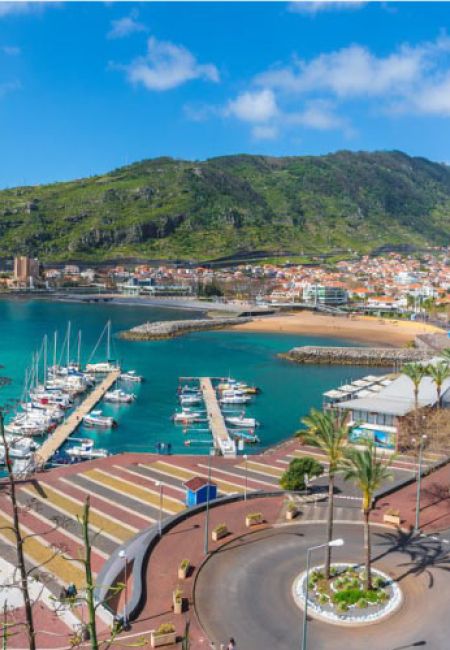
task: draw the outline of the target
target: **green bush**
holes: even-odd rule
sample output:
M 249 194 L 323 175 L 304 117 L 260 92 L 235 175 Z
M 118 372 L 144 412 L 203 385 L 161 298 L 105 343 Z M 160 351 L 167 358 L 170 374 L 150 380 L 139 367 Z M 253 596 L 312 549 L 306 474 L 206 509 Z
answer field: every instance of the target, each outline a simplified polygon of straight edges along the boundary
M 340 602 L 339 604 L 338 602 L 337 608 L 338 612 L 344 613 L 344 612 L 348 611 L 348 605 L 344 602 Z
M 213 532 L 214 532 L 219 535 L 227 532 L 228 530 L 226 524 L 218 524 L 218 525 L 214 527 Z
M 338 605 L 340 603 L 345 603 L 348 605 L 355 605 L 360 599 L 364 598 L 369 602 L 374 603 L 379 600 L 379 596 L 378 592 L 371 590 L 366 591 L 362 589 L 356 588 L 358 589 L 346 589 L 338 592 L 333 595 L 333 602 Z
M 368 607 L 368 602 L 365 598 L 361 598 L 357 601 L 356 605 L 358 608 L 363 609 Z
M 156 634 L 159 635 L 167 634 L 175 632 L 175 627 L 173 624 L 169 623 L 163 623 L 162 622 L 156 631 Z
M 324 605 L 328 603 L 329 602 L 329 598 L 327 594 L 323 593 L 320 593 L 318 597 L 318 601 L 320 605 Z
M 324 470 L 323 466 L 318 461 L 311 457 L 306 456 L 302 458 L 296 458 L 291 461 L 287 470 L 283 474 L 280 480 L 280 485 L 283 489 L 288 490 L 296 491 L 305 489 L 305 474 L 310 478 L 322 475 Z
M 372 581 L 374 588 L 379 589 L 384 588 L 386 583 L 385 580 L 380 576 L 375 576 Z

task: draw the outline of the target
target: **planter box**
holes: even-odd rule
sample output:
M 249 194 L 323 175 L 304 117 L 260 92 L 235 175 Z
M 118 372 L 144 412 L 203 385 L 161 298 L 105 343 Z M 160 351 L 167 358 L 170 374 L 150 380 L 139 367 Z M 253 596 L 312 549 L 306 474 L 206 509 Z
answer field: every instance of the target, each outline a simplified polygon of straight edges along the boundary
M 213 541 L 217 541 L 221 539 L 227 535 L 228 533 L 228 529 L 225 529 L 221 530 L 217 530 L 219 531 L 213 530 L 211 536 Z
M 152 648 L 169 645 L 174 645 L 176 642 L 176 632 L 174 632 L 163 634 L 156 634 L 153 630 L 151 633 L 151 646 Z
M 182 598 L 178 600 L 174 600 L 173 604 L 173 608 L 174 614 L 182 614 L 183 612 L 183 598 Z
M 186 579 L 190 569 L 190 568 L 189 564 L 187 567 L 181 567 L 181 565 L 178 569 L 178 579 Z
M 258 513 L 258 514 L 257 518 L 255 515 L 251 516 L 246 516 L 245 523 L 246 527 L 250 527 L 256 525 L 261 524 L 263 520 L 262 513 Z
M 287 510 L 286 513 L 286 520 L 291 521 L 298 515 L 298 511 L 296 510 Z
M 401 520 L 400 515 L 398 514 L 390 513 L 386 513 L 383 515 L 383 519 L 384 523 L 392 524 L 393 525 L 400 526 Z

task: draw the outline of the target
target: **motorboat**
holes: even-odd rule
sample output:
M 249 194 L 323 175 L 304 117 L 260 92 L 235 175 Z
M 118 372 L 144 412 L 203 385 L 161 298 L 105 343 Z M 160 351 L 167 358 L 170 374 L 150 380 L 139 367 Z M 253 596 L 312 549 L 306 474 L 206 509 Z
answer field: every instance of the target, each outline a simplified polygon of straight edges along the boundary
M 192 394 L 193 395 L 186 394 L 188 395 L 181 395 L 180 398 L 180 403 L 185 406 L 190 405 L 197 405 L 201 403 L 202 402 L 202 398 L 200 395 L 196 395 Z
M 88 439 L 83 439 L 80 445 L 75 445 L 66 449 L 65 448 L 65 453 L 71 458 L 75 460 L 90 460 L 98 458 L 104 458 L 109 455 L 108 451 L 104 449 L 95 449 L 93 440 Z
M 180 412 L 175 413 L 172 418 L 174 422 L 185 423 L 190 423 L 198 421 L 202 416 L 201 412 L 192 411 L 187 408 L 183 408 Z
M 132 403 L 135 399 L 135 395 L 131 393 L 128 393 L 120 389 L 114 389 L 114 390 L 106 392 L 104 396 L 104 401 L 114 403 Z
M 252 444 L 256 444 L 260 442 L 259 438 L 254 432 L 250 431 L 246 432 L 247 431 L 234 431 L 230 434 L 234 439 L 241 440 L 242 440 L 247 443 Z
M 135 370 L 130 370 L 125 372 L 120 375 L 120 379 L 127 382 L 140 383 L 143 381 L 143 377 L 137 374 Z
M 108 373 L 113 371 L 117 369 L 117 365 L 115 363 L 108 361 L 93 363 L 88 363 L 85 368 L 87 373 Z
M 27 476 L 35 470 L 35 464 L 32 456 L 28 458 L 19 458 L 14 460 L 12 466 L 12 472 L 16 477 Z
M 118 425 L 112 416 L 104 416 L 101 410 L 95 410 L 90 413 L 84 416 L 82 420 L 83 424 L 88 427 L 101 428 L 112 428 Z
M 249 402 L 250 401 L 250 397 L 245 395 L 239 395 L 233 394 L 233 395 L 222 397 L 220 398 L 220 402 L 223 404 L 244 404 Z
M 232 427 L 244 428 L 248 428 L 253 429 L 258 426 L 259 426 L 259 422 L 254 418 L 241 416 L 234 416 L 226 417 L 225 420 L 226 424 Z

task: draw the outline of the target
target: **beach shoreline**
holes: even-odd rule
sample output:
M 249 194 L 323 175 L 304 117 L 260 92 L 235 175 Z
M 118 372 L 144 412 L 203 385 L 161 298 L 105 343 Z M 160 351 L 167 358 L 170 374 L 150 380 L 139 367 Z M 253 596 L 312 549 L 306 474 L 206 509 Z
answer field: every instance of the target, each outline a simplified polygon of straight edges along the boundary
M 320 336 L 357 342 L 364 344 L 380 345 L 384 347 L 403 347 L 412 343 L 418 334 L 443 333 L 442 329 L 422 322 L 393 320 L 366 316 L 349 315 L 348 317 L 327 315 L 308 311 L 303 311 L 298 313 L 280 314 L 264 317 L 254 317 L 251 322 L 233 326 L 231 330 L 260 333 L 295 334 L 306 336 Z

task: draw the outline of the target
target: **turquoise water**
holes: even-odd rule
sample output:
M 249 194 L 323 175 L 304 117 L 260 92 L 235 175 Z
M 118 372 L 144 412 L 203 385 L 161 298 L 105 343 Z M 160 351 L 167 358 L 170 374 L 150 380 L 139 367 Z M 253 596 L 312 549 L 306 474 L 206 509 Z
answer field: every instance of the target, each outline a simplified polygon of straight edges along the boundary
M 367 369 L 358 367 L 299 366 L 277 358 L 277 354 L 297 345 L 337 343 L 331 339 L 309 336 L 216 331 L 197 333 L 171 340 L 147 342 L 130 342 L 113 337 L 113 352 L 125 369 L 134 369 L 145 377 L 145 383 L 132 386 L 138 398 L 132 405 L 101 405 L 105 414 L 113 413 L 120 424 L 116 430 L 95 432 L 81 427 L 74 436 L 94 438 L 97 446 L 116 453 L 122 451 L 155 451 L 158 442 L 171 443 L 173 453 L 198 453 L 206 451 L 207 445 L 184 446 L 185 438 L 205 439 L 205 433 L 183 435 L 183 427 L 173 425 L 170 419 L 177 404 L 176 390 L 179 376 L 232 376 L 261 387 L 262 392 L 246 410 L 263 424 L 258 431 L 262 445 L 248 448 L 250 453 L 289 437 L 298 427 L 300 418 L 308 413 L 311 406 L 320 407 L 323 391 L 369 373 Z M 148 320 L 192 318 L 193 314 L 185 311 L 107 304 L 54 303 L 42 300 L 0 300 L 1 335 L 0 340 L 0 362 L 4 367 L 0 373 L 13 381 L 0 390 L 0 404 L 7 405 L 21 394 L 24 372 L 33 351 L 39 347 L 45 333 L 51 338 L 55 329 L 59 330 L 59 339 L 61 343 L 69 319 L 72 325 L 74 357 L 77 331 L 81 327 L 85 362 L 107 320 L 111 319 L 114 333 Z M 341 342 L 337 345 L 351 345 L 351 341 Z

